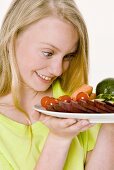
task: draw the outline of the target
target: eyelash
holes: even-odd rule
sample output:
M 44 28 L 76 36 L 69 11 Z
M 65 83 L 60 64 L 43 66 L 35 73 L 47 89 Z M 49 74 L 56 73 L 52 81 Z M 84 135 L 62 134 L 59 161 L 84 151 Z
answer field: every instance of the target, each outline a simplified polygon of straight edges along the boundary
M 43 51 L 42 52 L 45 57 L 51 57 L 53 54 L 54 53 Z
M 64 60 L 70 60 L 75 57 L 75 53 L 70 53 L 72 54 L 68 54 L 64 56 Z M 50 58 L 53 54 L 54 53 L 50 52 L 42 51 L 43 55 L 46 57 Z

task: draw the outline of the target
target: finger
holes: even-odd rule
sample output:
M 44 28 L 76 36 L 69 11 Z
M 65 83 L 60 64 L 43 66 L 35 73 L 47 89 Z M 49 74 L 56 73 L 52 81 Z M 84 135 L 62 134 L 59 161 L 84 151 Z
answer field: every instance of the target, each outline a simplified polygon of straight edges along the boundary
M 82 129 L 87 126 L 90 125 L 89 121 L 87 120 L 81 120 L 75 123 L 75 124 L 70 127 L 69 128 L 70 131 L 75 132 L 81 132 Z
M 71 136 L 75 136 L 79 134 L 83 129 L 84 128 L 86 127 L 86 129 L 88 125 L 88 129 L 90 124 L 89 121 L 85 120 L 80 120 L 79 123 L 76 119 L 75 122 L 75 123 L 71 125 L 66 128 L 63 129 L 62 127 L 60 133 L 62 134 L 63 133 L 69 136 L 70 135 Z
M 47 124 L 50 129 L 54 128 L 52 129 L 60 130 L 61 128 L 61 130 L 73 125 L 74 124 L 76 123 L 76 119 L 71 119 L 63 118 L 59 119 L 61 118 L 51 117 L 50 115 L 50 119 L 51 120 L 47 119 L 48 120 Z M 46 122 L 45 123 L 46 125 Z
M 63 129 L 71 126 L 76 123 L 77 123 L 77 120 L 76 119 L 72 119 L 66 118 L 68 119 L 60 119 L 62 120 L 58 119 L 56 123 L 58 124 L 56 125 Z
M 94 125 L 89 124 L 87 125 L 86 126 L 82 128 L 80 132 L 86 131 L 87 130 L 93 126 Z

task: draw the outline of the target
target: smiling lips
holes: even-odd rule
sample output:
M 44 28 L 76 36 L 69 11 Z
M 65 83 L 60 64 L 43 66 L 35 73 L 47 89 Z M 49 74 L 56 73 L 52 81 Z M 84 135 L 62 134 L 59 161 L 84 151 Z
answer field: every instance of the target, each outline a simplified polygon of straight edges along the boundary
M 45 76 L 41 74 L 37 73 L 39 77 L 47 81 L 51 81 L 52 78 Z

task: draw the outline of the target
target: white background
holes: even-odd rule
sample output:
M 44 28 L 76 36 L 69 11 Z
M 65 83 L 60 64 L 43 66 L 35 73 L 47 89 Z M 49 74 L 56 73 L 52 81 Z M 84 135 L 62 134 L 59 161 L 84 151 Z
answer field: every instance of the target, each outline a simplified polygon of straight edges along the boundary
M 90 59 L 90 63 L 89 80 L 89 84 L 93 86 L 95 91 L 96 84 L 103 79 L 109 77 L 114 77 L 114 0 L 76 0 L 76 2 L 85 20 L 88 29 L 90 44 L 89 42 L 90 50 L 89 49 L 90 53 L 89 52 Z M 1 25 L 3 18 L 4 15 L 8 8 L 11 1 L 12 0 L 0 0 L 0 25 Z

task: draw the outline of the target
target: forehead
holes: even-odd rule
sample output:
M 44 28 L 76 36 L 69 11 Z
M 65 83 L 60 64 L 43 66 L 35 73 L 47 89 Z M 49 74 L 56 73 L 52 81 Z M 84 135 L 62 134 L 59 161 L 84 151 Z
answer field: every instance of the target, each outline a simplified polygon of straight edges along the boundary
M 76 46 L 77 43 L 79 38 L 78 32 L 76 28 L 69 22 L 56 17 L 47 17 L 29 26 L 22 34 L 21 38 L 31 39 L 32 42 L 40 42 L 40 41 L 45 43 L 52 44 L 55 46 L 59 47 L 65 50 L 70 49 Z

